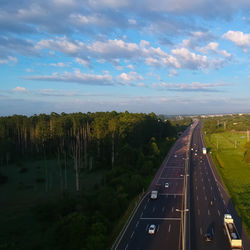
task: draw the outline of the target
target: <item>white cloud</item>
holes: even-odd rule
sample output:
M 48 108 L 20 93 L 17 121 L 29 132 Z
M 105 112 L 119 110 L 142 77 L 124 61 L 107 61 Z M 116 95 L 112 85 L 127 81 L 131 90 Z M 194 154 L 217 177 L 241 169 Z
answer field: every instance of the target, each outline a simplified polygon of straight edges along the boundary
M 72 82 L 89 85 L 109 85 L 113 84 L 113 80 L 111 75 L 107 74 L 101 75 L 88 74 L 82 73 L 78 70 L 75 70 L 74 73 L 69 72 L 65 72 L 61 74 L 60 74 L 56 72 L 51 75 L 42 75 L 28 76 L 24 78 L 26 79 L 33 80 L 52 81 Z
M 8 56 L 7 58 L 0 59 L 0 65 L 3 64 L 9 64 L 14 63 L 15 65 L 18 61 L 18 59 L 17 58 L 12 56 Z
M 143 77 L 139 74 L 136 72 L 129 72 L 128 74 L 123 72 L 118 78 L 119 79 L 127 82 L 134 81 L 143 80 Z
M 127 69 L 128 68 L 132 70 L 134 70 L 134 66 L 130 64 L 131 65 L 127 65 Z
M 26 68 L 26 72 L 30 72 L 29 73 L 34 71 L 34 70 L 30 68 Z
M 132 25 L 138 24 L 137 23 L 135 19 L 134 19 L 128 19 L 128 23 Z
M 81 58 L 76 58 L 75 60 L 77 63 L 87 67 L 90 67 L 90 65 L 89 61 L 85 60 Z
M 57 67 L 69 67 L 71 63 L 67 63 L 59 62 L 57 63 L 51 63 L 50 66 Z
M 185 83 L 181 83 L 177 84 L 173 83 L 168 83 L 163 82 L 159 83 L 156 83 L 152 84 L 152 88 L 162 90 L 162 89 L 174 91 L 182 91 L 209 92 L 219 92 L 218 87 L 226 86 L 228 84 L 222 83 L 207 83 L 193 82 L 189 84 Z
M 195 49 L 198 51 L 204 54 L 209 54 L 210 51 L 214 52 L 214 53 L 222 56 L 228 58 L 232 57 L 232 55 L 228 52 L 225 50 L 219 50 L 219 44 L 216 42 L 212 42 L 208 43 L 205 47 L 197 48 Z
M 27 92 L 28 90 L 27 89 L 23 87 L 18 86 L 14 88 L 13 91 L 16 92 Z
M 178 71 L 174 69 L 171 69 L 169 73 L 169 77 L 173 77 L 178 75 Z
M 234 43 L 239 47 L 240 47 L 245 51 L 243 52 L 248 52 L 248 48 L 250 48 L 250 34 L 247 34 L 240 31 L 234 31 L 230 30 L 222 36 L 222 37 L 232 41 Z

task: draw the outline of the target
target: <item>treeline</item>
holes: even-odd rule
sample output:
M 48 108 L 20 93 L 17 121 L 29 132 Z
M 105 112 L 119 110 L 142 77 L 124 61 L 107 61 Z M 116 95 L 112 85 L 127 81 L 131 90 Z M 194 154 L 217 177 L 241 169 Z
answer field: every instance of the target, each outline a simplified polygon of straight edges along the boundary
M 236 114 L 234 115 L 228 115 L 216 117 L 210 117 L 203 119 L 205 118 L 202 119 L 203 123 L 203 132 L 209 136 L 211 134 L 216 133 L 220 133 L 228 131 L 235 132 L 245 132 L 246 134 L 247 141 L 245 145 L 245 147 L 244 160 L 248 163 L 250 163 L 250 115 L 246 114 Z
M 245 114 L 241 115 L 236 114 L 234 115 L 228 115 L 213 117 L 204 118 L 202 119 L 203 123 L 203 131 L 209 134 L 227 131 L 245 131 L 250 130 L 250 115 Z
M 36 115 L 30 117 L 22 116 L 0 117 L 0 166 L 4 166 L 17 161 L 17 165 L 26 160 L 35 159 L 41 159 L 45 161 L 49 159 L 58 159 L 60 168 L 58 174 L 63 179 L 60 183 L 65 183 L 64 179 L 70 168 L 75 174 L 75 181 L 76 195 L 65 192 L 66 186 L 62 186 L 63 196 L 55 197 L 54 202 L 49 201 L 36 206 L 32 211 L 40 228 L 37 232 L 36 241 L 32 240 L 20 243 L 12 240 L 10 245 L 6 242 L 7 249 L 75 249 L 95 250 L 108 249 L 112 243 L 117 224 L 133 199 L 148 186 L 154 174 L 176 138 L 180 128 L 167 120 L 162 119 L 154 114 L 134 114 L 126 112 L 120 113 L 112 112 L 83 113 L 64 114 L 56 114 L 56 113 Z M 95 172 L 101 169 L 105 170 L 101 182 L 91 190 L 81 187 L 80 177 L 87 172 Z M 188 125 L 181 125 L 183 130 Z

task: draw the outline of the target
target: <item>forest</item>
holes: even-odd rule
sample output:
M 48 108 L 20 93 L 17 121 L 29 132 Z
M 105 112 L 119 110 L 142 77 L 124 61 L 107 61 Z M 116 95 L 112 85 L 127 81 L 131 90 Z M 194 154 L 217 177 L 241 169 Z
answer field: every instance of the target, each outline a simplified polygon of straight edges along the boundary
M 120 113 L 110 112 L 59 114 L 55 113 L 34 115 L 29 117 L 18 115 L 0 118 L 0 201 L 1 205 L 0 212 L 1 227 L 0 232 L 0 249 L 27 249 L 71 249 L 100 250 L 110 248 L 124 221 L 124 215 L 134 201 L 147 187 L 168 151 L 176 140 L 178 132 L 182 131 L 190 124 L 191 119 L 187 118 L 172 122 L 157 116 L 153 113 L 148 114 L 124 112 Z

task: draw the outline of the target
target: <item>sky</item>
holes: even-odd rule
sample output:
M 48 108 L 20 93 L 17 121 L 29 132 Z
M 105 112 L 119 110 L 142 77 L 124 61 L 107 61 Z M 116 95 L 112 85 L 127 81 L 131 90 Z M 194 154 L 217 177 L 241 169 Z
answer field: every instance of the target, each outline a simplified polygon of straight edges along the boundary
M 29 115 L 54 112 L 59 113 L 113 111 L 122 112 L 126 111 L 172 115 L 179 114 L 204 114 L 246 112 L 250 112 L 250 0 L 244 0 L 87 0 L 0 0 L 0 115 L 4 116 L 16 114 Z

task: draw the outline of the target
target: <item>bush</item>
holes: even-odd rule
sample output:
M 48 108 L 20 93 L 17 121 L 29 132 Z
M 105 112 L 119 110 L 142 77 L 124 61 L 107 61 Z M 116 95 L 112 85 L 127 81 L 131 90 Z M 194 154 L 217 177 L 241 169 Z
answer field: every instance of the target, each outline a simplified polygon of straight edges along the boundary
M 0 172 L 0 184 L 4 184 L 8 181 L 8 177 L 4 175 Z

